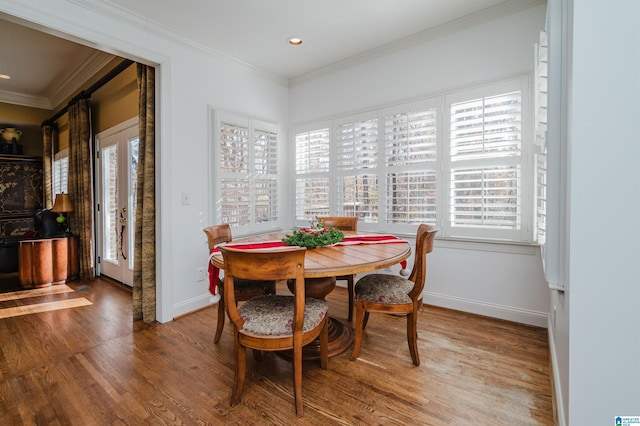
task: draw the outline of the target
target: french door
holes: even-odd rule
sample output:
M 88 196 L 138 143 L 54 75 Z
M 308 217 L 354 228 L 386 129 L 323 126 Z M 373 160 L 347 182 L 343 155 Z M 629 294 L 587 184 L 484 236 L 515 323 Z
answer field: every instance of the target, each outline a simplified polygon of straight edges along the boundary
M 133 284 L 135 217 L 138 153 L 138 120 L 136 118 L 96 135 L 98 159 L 98 193 L 96 210 L 98 229 L 98 267 L 99 273 L 129 286 Z

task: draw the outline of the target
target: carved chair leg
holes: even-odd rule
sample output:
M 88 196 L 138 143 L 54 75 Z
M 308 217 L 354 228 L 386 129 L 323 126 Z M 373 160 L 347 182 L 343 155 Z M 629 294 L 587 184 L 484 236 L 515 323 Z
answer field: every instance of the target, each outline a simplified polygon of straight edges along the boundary
M 237 332 L 236 331 L 235 338 L 235 377 L 230 406 L 234 406 L 240 401 L 240 397 L 242 393 L 246 375 L 246 348 L 240 344 Z
M 217 322 L 215 334 L 214 339 L 214 344 L 218 343 L 221 337 L 223 331 L 225 320 L 226 315 L 224 303 L 224 298 L 221 297 L 218 303 L 217 309 L 218 311 L 217 318 Z
M 362 331 L 363 330 L 365 329 L 369 319 L 369 312 L 365 310 L 364 315 L 362 327 Z
M 299 417 L 303 417 L 303 409 L 302 386 L 302 346 L 299 342 L 298 344 L 294 343 L 293 354 L 294 385 L 294 397 L 296 409 L 296 415 Z
M 408 344 L 412 360 L 415 366 L 420 366 L 420 361 L 418 352 L 417 337 L 417 312 L 413 312 L 407 314 L 407 334 Z

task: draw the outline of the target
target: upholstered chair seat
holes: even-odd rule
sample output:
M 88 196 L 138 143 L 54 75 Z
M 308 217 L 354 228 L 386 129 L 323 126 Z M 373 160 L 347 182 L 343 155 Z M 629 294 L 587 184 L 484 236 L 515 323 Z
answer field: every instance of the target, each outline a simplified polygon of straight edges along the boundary
M 294 308 L 295 302 L 293 297 L 277 295 L 254 297 L 247 301 L 238 308 L 238 312 L 244 321 L 243 330 L 249 333 L 266 336 L 275 336 L 292 335 L 292 319 L 294 315 Z M 316 328 L 323 320 L 327 316 L 328 306 L 327 301 L 306 297 L 305 302 L 304 321 L 302 329 L 303 333 Z
M 409 293 L 415 284 L 404 277 L 384 274 L 372 274 L 365 276 L 358 281 L 355 286 L 355 293 L 356 299 L 365 302 L 391 304 L 407 304 L 412 303 Z

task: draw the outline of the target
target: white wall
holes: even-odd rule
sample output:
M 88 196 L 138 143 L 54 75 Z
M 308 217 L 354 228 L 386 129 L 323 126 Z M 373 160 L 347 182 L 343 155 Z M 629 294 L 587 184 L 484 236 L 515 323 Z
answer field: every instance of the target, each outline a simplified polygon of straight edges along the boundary
M 323 72 L 293 81 L 290 90 L 290 119 L 292 123 L 301 123 L 369 109 L 475 85 L 532 73 L 534 61 L 534 46 L 544 25 L 546 7 L 541 5 L 515 14 L 481 22 L 471 28 L 449 33 L 437 32 L 433 37 L 411 47 L 379 57 L 359 61 L 348 68 Z M 542 272 L 542 263 L 539 251 L 533 247 L 484 243 L 467 243 L 437 240 L 433 252 L 428 259 L 429 269 L 425 297 L 426 302 L 438 305 L 525 323 L 546 327 L 549 304 L 549 291 Z
M 633 0 L 620 0 L 613 2 L 569 2 L 573 8 L 573 25 L 569 41 L 572 50 L 569 86 L 565 88 L 569 96 L 570 110 L 568 129 L 570 190 L 568 220 L 570 230 L 568 243 L 570 311 L 569 316 L 569 377 L 568 422 L 573 425 L 588 424 L 599 425 L 614 424 L 614 416 L 640 416 L 640 267 L 639 177 L 640 142 L 638 130 L 640 89 L 640 2 Z
M 163 322 L 172 320 L 176 316 L 209 304 L 208 285 L 206 281 L 197 281 L 197 268 L 205 266 L 208 248 L 202 228 L 209 222 L 210 188 L 208 182 L 209 153 L 208 148 L 208 116 L 209 106 L 231 110 L 282 124 L 286 134 L 288 95 L 286 84 L 200 50 L 172 41 L 170 37 L 152 35 L 144 31 L 145 24 L 135 28 L 108 16 L 114 11 L 107 9 L 105 14 L 89 7 L 109 7 L 95 2 L 87 2 L 87 8 L 79 7 L 80 3 L 61 0 L 34 1 L 22 0 L 16 1 L 0 0 L 0 10 L 51 29 L 101 49 L 110 51 L 125 57 L 158 66 L 157 83 L 161 94 L 158 103 L 157 167 L 158 175 L 157 196 L 158 218 L 158 300 L 157 319 Z M 182 193 L 189 194 L 191 205 L 181 205 Z
M 489 21 L 478 22 L 474 27 L 450 33 L 440 31 L 433 33 L 433 38 L 425 37 L 425 41 L 420 44 L 365 61 L 356 62 L 351 67 L 293 81 L 290 90 L 290 119 L 293 124 L 360 111 L 479 84 L 533 73 L 534 55 L 533 48 L 545 23 L 545 5 L 540 5 L 515 14 Z

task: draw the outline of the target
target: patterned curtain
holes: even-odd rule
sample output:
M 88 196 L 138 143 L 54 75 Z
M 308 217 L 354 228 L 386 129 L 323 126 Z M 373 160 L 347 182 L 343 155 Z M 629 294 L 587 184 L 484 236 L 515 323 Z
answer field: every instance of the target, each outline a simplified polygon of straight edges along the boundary
M 135 241 L 133 286 L 133 320 L 142 320 L 147 324 L 156 320 L 156 285 L 155 204 L 155 69 L 141 64 L 137 64 L 137 77 L 140 95 L 139 100 L 139 149 L 137 175 Z
M 79 236 L 79 278 L 85 280 L 95 279 L 93 234 L 93 181 L 91 135 L 91 126 L 90 103 L 88 99 L 81 99 L 69 105 L 68 109 L 69 123 L 69 178 L 68 187 L 74 210 L 70 214 L 69 225 L 73 234 Z
M 53 163 L 54 157 L 53 152 L 54 150 L 53 143 L 56 132 L 55 127 L 49 124 L 45 124 L 42 129 L 43 135 L 43 189 L 44 193 L 43 204 L 44 208 L 48 209 L 52 208 L 54 199 L 53 188 Z

